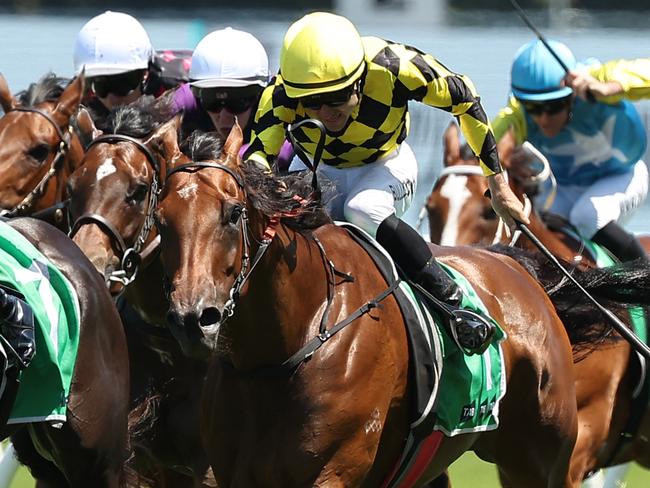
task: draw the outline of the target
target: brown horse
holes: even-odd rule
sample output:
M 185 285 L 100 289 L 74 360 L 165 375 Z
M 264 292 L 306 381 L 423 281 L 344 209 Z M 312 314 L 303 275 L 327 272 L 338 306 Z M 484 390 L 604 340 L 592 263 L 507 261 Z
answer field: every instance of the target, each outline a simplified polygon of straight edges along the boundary
M 629 344 L 625 341 L 617 341 L 597 349 L 576 364 L 576 388 L 578 396 L 579 433 L 572 461 L 572 478 L 578 479 L 598 468 L 635 460 L 650 469 L 650 447 L 647 440 L 650 436 L 650 411 L 647 407 L 636 413 L 637 418 L 630 418 L 633 393 L 639 382 L 639 373 Z M 444 168 L 441 177 L 436 182 L 426 204 L 429 217 L 431 241 L 447 245 L 488 244 L 511 241 L 499 226 L 489 200 L 484 195 L 487 188 L 476 158 L 460 145 L 458 127 L 451 124 L 444 136 Z M 531 208 L 529 228 L 553 254 L 582 268 L 596 265 L 589 254 L 580 252 L 580 244 L 571 236 L 563 232 L 550 229 L 535 210 Z M 528 205 L 524 181 L 517 176 L 522 172 L 511 166 L 511 155 L 514 148 L 514 137 L 509 133 L 499 142 L 498 149 L 503 166 L 510 174 L 509 181 L 515 193 Z M 516 246 L 535 251 L 537 247 L 525 237 L 516 240 Z M 629 429 L 634 424 L 640 427 L 630 439 Z
M 65 185 L 68 177 L 83 157 L 85 139 L 92 138 L 89 115 L 80 105 L 84 88 L 84 76 L 80 76 L 64 88 L 65 81 L 50 72 L 16 97 L 11 94 L 4 77 L 0 76 L 0 105 L 5 113 L 0 119 L 0 207 L 4 216 L 11 217 L 23 215 L 37 216 L 67 231 L 66 213 L 58 204 L 66 198 Z
M 212 356 L 204 391 L 202 422 L 203 438 L 217 482 L 224 487 L 350 486 L 381 487 L 400 455 L 407 432 L 409 399 L 408 348 L 403 317 L 393 295 L 388 293 L 378 306 L 366 305 L 384 294 L 389 286 L 368 254 L 342 229 L 330 224 L 318 209 L 297 206 L 292 179 L 277 180 L 257 168 L 242 164 L 237 155 L 242 142 L 241 130 L 235 126 L 219 160 L 176 165 L 168 175 L 156 215 L 171 300 L 170 327 L 187 352 Z M 505 328 L 509 338 L 503 345 L 508 389 L 500 407 L 500 427 L 494 431 L 442 438 L 437 454 L 415 486 L 433 479 L 464 451 L 471 449 L 484 459 L 497 464 L 504 486 L 574 486 L 567 469 L 577 430 L 571 351 L 565 330 L 543 288 L 511 258 L 469 248 L 433 249 L 442 261 L 462 272 L 471 282 L 495 319 Z M 311 354 L 294 356 L 307 343 L 323 346 Z M 335 335 L 327 333 L 351 316 L 355 319 Z
M 32 474 L 48 487 L 99 487 L 116 488 L 126 481 L 123 467 L 128 455 L 127 424 L 129 380 L 128 373 L 129 366 L 125 338 L 120 319 L 111 297 L 91 264 L 67 236 L 48 224 L 33 219 L 21 218 L 12 220 L 9 224 L 20 233 L 56 266 L 71 283 L 78 298 L 80 314 L 80 330 L 78 350 L 67 407 L 66 420 L 59 426 L 47 421 L 28 424 L 28 429 L 22 429 L 15 445 L 19 460 L 30 468 Z M 16 430 L 17 426 L 13 424 L 2 428 L 2 439 Z M 14 401 L 4 396 L 1 402 Z M 37 341 L 36 347 L 37 355 L 40 347 Z
M 200 486 L 213 486 L 207 460 L 201 446 L 199 434 L 199 400 L 206 367 L 205 362 L 186 358 L 166 327 L 166 313 L 169 307 L 164 291 L 156 228 L 152 228 L 154 208 L 169 161 L 179 157 L 176 135 L 180 122 L 180 116 L 159 126 L 167 111 L 145 99 L 141 104 L 118 109 L 109 116 L 107 132 L 92 142 L 80 166 L 69 178 L 70 210 L 73 238 L 114 291 L 122 293 L 120 301 L 127 334 L 131 363 L 133 439 L 136 469 L 159 486 L 187 487 Z

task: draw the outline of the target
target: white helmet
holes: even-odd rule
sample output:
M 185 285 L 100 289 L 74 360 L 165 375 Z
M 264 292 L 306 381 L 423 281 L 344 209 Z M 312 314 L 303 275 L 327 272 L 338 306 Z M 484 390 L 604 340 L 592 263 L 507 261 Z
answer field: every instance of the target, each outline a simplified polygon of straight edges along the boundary
M 263 87 L 267 86 L 269 79 L 268 58 L 265 50 L 259 40 L 249 33 L 228 27 L 224 29 L 211 32 L 200 41 L 193 52 L 189 76 L 191 85 L 200 88 L 223 87 L 243 87 L 257 85 Z
M 84 68 L 87 77 L 118 74 L 139 69 L 146 69 L 152 57 L 153 49 L 149 37 L 140 22 L 130 15 L 118 12 L 107 11 L 93 18 L 86 23 L 79 32 L 76 39 L 74 49 L 74 63 L 75 71 L 78 75 Z

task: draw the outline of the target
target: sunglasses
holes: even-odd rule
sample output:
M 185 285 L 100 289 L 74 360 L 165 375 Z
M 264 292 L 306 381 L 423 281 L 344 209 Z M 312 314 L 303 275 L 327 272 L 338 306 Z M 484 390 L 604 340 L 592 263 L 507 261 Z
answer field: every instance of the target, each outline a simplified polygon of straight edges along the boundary
M 239 114 L 244 112 L 254 106 L 258 97 L 259 89 L 256 89 L 253 95 L 250 90 L 245 91 L 239 90 L 224 91 L 223 89 L 207 88 L 198 88 L 192 87 L 192 91 L 204 109 L 209 112 L 213 112 L 217 113 L 224 109 L 233 114 Z
M 566 97 L 561 99 L 544 102 L 522 102 L 523 105 L 528 113 L 533 116 L 543 114 L 541 113 L 546 113 L 550 115 L 554 115 L 568 108 L 571 102 L 571 97 Z
M 144 77 L 144 70 L 136 70 L 120 74 L 94 77 L 90 79 L 90 85 L 95 94 L 100 98 L 104 98 L 110 93 L 119 96 L 125 96 L 129 94 L 142 84 Z
M 314 110 L 320 110 L 324 105 L 335 108 L 345 105 L 356 91 L 356 85 L 334 92 L 303 97 L 298 99 L 305 109 Z

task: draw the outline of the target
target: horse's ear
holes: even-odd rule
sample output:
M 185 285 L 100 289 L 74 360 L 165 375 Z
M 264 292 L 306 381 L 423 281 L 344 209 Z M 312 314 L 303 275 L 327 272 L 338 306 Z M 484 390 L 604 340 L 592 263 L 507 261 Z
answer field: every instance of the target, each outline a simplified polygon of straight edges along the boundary
M 511 164 L 511 157 L 515 147 L 516 143 L 514 130 L 511 126 L 508 131 L 504 134 L 497 144 L 497 151 L 501 165 L 506 169 L 509 169 Z
M 144 143 L 158 153 L 162 155 L 165 161 L 171 161 L 180 151 L 178 143 L 178 133 L 180 129 L 182 121 L 182 113 L 178 113 L 168 121 L 158 127 Z
M 449 166 L 461 159 L 461 151 L 459 129 L 455 122 L 451 122 L 445 131 L 443 136 L 444 156 L 444 165 Z
M 222 149 L 221 158 L 224 164 L 238 166 L 239 164 L 239 154 L 243 141 L 243 134 L 241 128 L 236 120 Z
M 53 116 L 59 125 L 64 126 L 68 124 L 70 118 L 78 111 L 84 93 L 85 85 L 85 77 L 82 71 L 68 86 L 67 86 L 59 98 L 53 112 Z
M 16 99 L 11 93 L 6 80 L 4 76 L 0 72 L 0 105 L 3 109 L 5 113 L 7 113 L 14 109 L 18 105 L 18 101 Z
M 77 114 L 77 124 L 79 128 L 80 132 L 84 139 L 90 142 L 91 141 L 103 133 L 101 130 L 97 129 L 91 116 L 86 108 L 80 108 Z

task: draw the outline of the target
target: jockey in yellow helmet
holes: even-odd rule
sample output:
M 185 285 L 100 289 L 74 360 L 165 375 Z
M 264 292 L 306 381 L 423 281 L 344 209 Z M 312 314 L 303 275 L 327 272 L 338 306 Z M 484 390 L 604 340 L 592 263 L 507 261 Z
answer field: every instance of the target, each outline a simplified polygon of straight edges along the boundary
M 418 233 L 400 218 L 410 206 L 417 182 L 417 160 L 405 140 L 409 127 L 408 102 L 414 100 L 445 110 L 456 116 L 471 148 L 479 157 L 481 166 L 488 177 L 496 211 L 509 223 L 513 223 L 512 216 L 526 223 L 522 207 L 502 177 L 493 134 L 477 93 L 469 79 L 448 69 L 431 56 L 411 47 L 372 37 L 361 38 L 353 24 L 343 17 L 328 13 L 317 12 L 305 16 L 290 26 L 285 36 L 280 57 L 280 71 L 274 83 L 264 90 L 257 111 L 250 145 L 243 157 L 263 165 L 280 150 L 287 125 L 309 118 L 320 119 L 327 131 L 319 172 L 335 184 L 337 196 L 328 204 L 333 218 L 352 222 L 377 238 L 411 279 L 419 283 L 437 298 L 453 306 L 460 304 L 461 291 L 436 262 L 427 244 Z M 488 323 L 476 320 L 456 324 L 461 344 L 468 351 L 480 351 L 492 335 Z M 307 154 L 313 155 L 319 135 L 317 128 L 296 129 L 295 137 Z

